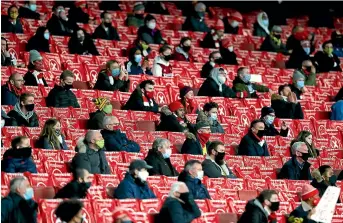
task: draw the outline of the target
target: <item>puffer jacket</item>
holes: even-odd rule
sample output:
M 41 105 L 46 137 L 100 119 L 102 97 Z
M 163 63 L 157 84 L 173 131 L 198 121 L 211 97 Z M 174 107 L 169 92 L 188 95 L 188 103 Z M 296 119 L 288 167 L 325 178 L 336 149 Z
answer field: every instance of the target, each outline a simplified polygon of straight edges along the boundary
M 189 190 L 189 193 L 192 194 L 193 198 L 196 199 L 211 199 L 211 198 L 207 189 L 202 183 L 201 180 L 200 180 L 196 178 L 192 178 L 187 172 L 183 171 L 179 174 L 178 181 L 184 182 L 187 186 Z
M 108 148 L 107 151 L 117 151 L 134 152 L 138 152 L 140 151 L 140 147 L 137 143 L 133 141 L 128 139 L 125 133 L 123 133 L 119 130 L 112 131 L 106 130 L 105 129 L 100 131 L 105 141 L 105 147 Z
M 48 107 L 65 108 L 69 107 L 80 108 L 80 106 L 75 95 L 71 90 L 66 90 L 65 88 L 56 85 L 49 93 L 47 99 L 46 97 L 46 102 Z
M 31 148 L 25 148 L 23 149 L 10 149 L 5 152 L 3 158 L 1 165 L 2 163 L 2 171 L 9 173 L 21 173 L 26 172 L 37 173 L 37 169 L 35 164 L 31 157 L 32 152 Z

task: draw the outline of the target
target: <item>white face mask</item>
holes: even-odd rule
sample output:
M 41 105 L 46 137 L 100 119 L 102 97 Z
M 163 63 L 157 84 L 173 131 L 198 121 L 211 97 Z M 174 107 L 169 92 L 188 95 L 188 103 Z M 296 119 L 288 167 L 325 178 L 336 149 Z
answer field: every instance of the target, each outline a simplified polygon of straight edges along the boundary
M 200 170 L 202 171 L 198 171 L 197 174 L 196 178 L 200 180 L 202 180 L 204 175 L 204 171 Z
M 228 49 L 230 52 L 233 52 L 233 46 L 229 46 Z
M 5 120 L 2 119 L 1 122 L 1 127 L 2 129 L 5 125 Z
M 150 174 L 146 171 L 139 171 L 138 173 L 138 177 L 142 182 L 146 182 L 149 175 Z
M 156 22 L 148 22 L 147 25 L 148 28 L 151 29 L 155 29 L 156 27 Z
M 218 81 L 222 84 L 224 84 L 226 81 L 226 77 L 225 77 L 221 75 L 218 76 Z
M 217 120 L 217 113 L 212 113 L 211 112 L 210 117 L 213 121 Z
M 162 153 L 164 159 L 170 158 L 172 151 L 171 149 L 166 149 L 166 151 L 163 155 Z
M 230 25 L 234 28 L 238 27 L 239 23 L 240 22 L 234 21 L 232 21 Z

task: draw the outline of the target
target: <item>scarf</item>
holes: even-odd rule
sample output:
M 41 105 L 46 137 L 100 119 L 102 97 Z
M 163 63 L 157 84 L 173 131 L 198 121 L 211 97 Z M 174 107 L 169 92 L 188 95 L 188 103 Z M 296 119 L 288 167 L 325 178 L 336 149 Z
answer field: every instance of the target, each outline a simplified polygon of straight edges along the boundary
M 14 110 L 28 122 L 29 122 L 29 119 L 33 116 L 34 112 L 35 111 L 30 111 L 26 114 L 24 114 L 21 110 L 19 101 L 14 107 Z
M 153 107 L 154 105 L 153 100 L 152 99 L 148 99 L 145 95 L 142 95 L 143 101 L 143 105 L 147 107 Z
M 7 86 L 9 90 L 9 91 L 13 92 L 18 98 L 23 92 L 24 94 L 24 89 L 19 89 L 13 85 L 9 82 L 7 82 Z
M 270 33 L 267 25 L 266 27 L 262 22 L 262 18 L 263 12 L 262 12 L 258 14 L 257 17 L 257 21 L 260 27 L 269 35 Z

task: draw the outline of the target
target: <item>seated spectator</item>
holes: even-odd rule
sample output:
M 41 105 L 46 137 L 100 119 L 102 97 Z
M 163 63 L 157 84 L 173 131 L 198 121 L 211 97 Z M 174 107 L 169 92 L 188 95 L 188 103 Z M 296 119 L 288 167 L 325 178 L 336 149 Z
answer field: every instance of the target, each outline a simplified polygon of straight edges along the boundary
M 131 214 L 128 210 L 120 207 L 116 207 L 114 211 L 113 212 L 113 222 L 118 223 L 134 223 L 134 219 Z
M 191 87 L 183 85 L 181 82 L 178 86 L 180 90 L 180 101 L 183 106 L 184 106 L 186 115 L 187 114 L 193 114 L 197 113 L 199 107 L 195 99 L 194 98 L 194 92 Z
M 44 69 L 43 59 L 39 52 L 36 50 L 30 50 L 29 54 L 29 58 L 28 71 L 24 76 L 25 86 L 42 86 L 46 87 L 48 86 L 43 75 L 43 73 L 41 73 Z
M 337 101 L 343 100 L 343 87 L 341 87 L 341 88 L 337 94 L 334 99 L 334 101 L 339 102 Z
M 204 20 L 205 16 L 206 8 L 205 4 L 201 2 L 197 2 L 199 3 L 195 4 L 193 12 L 188 16 L 187 17 L 183 25 L 182 30 L 186 30 L 196 32 L 209 32 L 210 30 Z
M 265 136 L 275 136 L 279 135 L 285 137 L 289 136 L 288 135 L 289 129 L 285 122 L 282 122 L 282 124 L 280 132 L 274 127 L 274 120 L 276 116 L 273 108 L 265 106 L 261 110 L 261 115 L 260 119 L 264 121 L 265 127 Z
M 77 24 L 68 19 L 64 6 L 59 2 L 57 1 L 53 7 L 52 10 L 53 12 L 51 17 L 48 21 L 46 25 L 51 35 L 66 36 L 71 36 L 71 33 L 72 35 L 74 29 L 76 29 Z
M 23 33 L 23 28 L 20 19 L 18 18 L 19 14 L 18 11 L 18 7 L 14 5 L 13 5 L 9 7 L 7 11 L 7 15 L 6 16 L 2 15 L 1 18 L 1 32 L 4 33 Z
M 315 158 L 319 157 L 320 152 L 319 151 L 319 150 L 314 147 L 313 138 L 313 136 L 311 132 L 303 130 L 299 132 L 297 137 L 292 140 L 291 145 L 291 146 L 296 142 L 301 142 L 305 143 L 308 149 L 309 157 L 311 158 Z
M 153 192 L 149 187 L 147 180 L 149 174 L 148 170 L 153 167 L 148 165 L 144 160 L 134 160 L 130 163 L 129 170 L 126 174 L 124 179 L 120 183 L 114 193 L 114 197 L 118 199 L 129 199 L 127 198 L 136 199 L 148 199 L 157 198 Z
M 38 148 L 48 149 L 59 150 L 66 150 L 69 148 L 68 147 L 65 141 L 65 138 L 61 131 L 61 125 L 60 121 L 54 118 L 51 118 L 46 121 L 40 135 L 40 137 L 38 141 Z
M 300 35 L 300 37 L 297 37 L 300 39 L 298 44 L 294 46 L 293 50 L 290 56 L 288 61 L 286 63 L 286 68 L 289 69 L 298 69 L 302 66 L 302 62 L 306 60 L 311 60 L 310 53 L 311 55 L 311 42 L 307 39 L 309 38 L 307 33 L 305 32 L 306 33 Z
M 266 37 L 270 34 L 269 29 L 269 20 L 268 16 L 265 12 L 261 12 L 257 15 L 257 19 L 256 22 L 254 24 L 253 36 Z
M 190 195 L 189 190 L 186 185 L 182 182 L 176 182 L 172 184 L 168 197 L 165 200 L 162 206 L 160 211 L 155 218 L 155 222 L 173 223 L 177 222 L 180 223 L 187 223 L 191 222 L 201 216 L 201 212 L 197 204 L 194 200 L 194 198 Z
M 8 50 L 8 46 L 7 41 L 4 37 L 1 37 L 1 66 L 11 66 L 12 64 L 12 58 Z
M 99 53 L 95 45 L 93 40 L 89 34 L 83 29 L 79 28 L 77 28 L 73 33 L 68 43 L 68 47 L 69 51 L 70 54 L 89 55 L 99 55 Z
M 101 133 L 105 141 L 105 146 L 107 149 L 107 151 L 115 151 L 134 152 L 140 152 L 140 146 L 135 142 L 127 138 L 126 134 L 121 132 L 119 120 L 114 116 L 105 116 L 103 120 L 103 128 L 101 131 Z
M 135 75 L 144 74 L 152 75 L 152 72 L 150 67 L 149 66 L 149 61 L 147 57 L 143 57 L 142 52 L 139 48 L 135 47 L 134 47 L 130 49 L 128 58 L 129 60 L 126 65 L 128 73 L 131 75 Z
M 214 51 L 210 53 L 209 57 L 209 61 L 204 64 L 201 71 L 201 78 L 208 78 L 213 68 L 217 65 L 224 64 L 221 54 L 219 51 Z
M 218 178 L 222 177 L 229 178 L 237 178 L 226 164 L 225 161 L 225 148 L 224 143 L 223 143 L 219 141 L 213 141 L 209 145 L 207 153 L 206 158 L 202 163 L 202 167 L 204 172 L 204 175 L 210 178 Z
M 180 174 L 178 178 L 178 181 L 184 182 L 187 186 L 189 188 L 189 192 L 191 196 L 195 199 L 211 199 L 211 198 L 207 189 L 202 183 L 201 180 L 202 180 L 204 175 L 204 171 L 202 170 L 202 166 L 200 161 L 196 160 L 190 160 L 185 164 L 184 169 Z
M 281 39 L 282 29 L 280 26 L 273 26 L 271 31 L 269 35 L 265 37 L 265 38 L 260 48 L 261 51 L 275 52 L 280 53 L 286 54 L 287 53 L 286 46 L 283 44 Z
M 174 176 L 178 176 L 178 173 L 172 164 L 170 160 L 170 156 L 172 153 L 171 145 L 172 145 L 168 139 L 161 138 L 157 138 L 153 143 L 152 147 L 153 148 L 148 151 L 147 157 L 145 159 L 148 165 L 152 166 L 152 168 L 148 170 L 150 176 L 151 175 L 155 175 Z
M 253 121 L 252 120 L 249 131 L 242 139 L 238 147 L 238 155 L 253 156 L 269 156 L 269 153 L 267 143 L 264 139 L 265 133 L 265 125 L 263 120 L 258 119 Z
M 230 87 L 225 84 L 226 82 L 227 74 L 224 68 L 213 68 L 208 78 L 204 81 L 199 90 L 198 95 L 198 96 L 219 97 L 231 98 L 242 97 L 246 96 L 248 94 L 245 92 L 241 92 L 235 93 Z
M 332 186 L 337 187 L 336 184 L 337 178 L 334 174 L 333 168 L 331 166 L 327 165 L 323 165 L 313 171 L 312 170 L 312 175 L 313 179 L 311 183 L 311 185 L 319 191 L 319 196 L 322 197 L 329 186 Z M 338 203 L 340 203 L 339 200 L 338 198 Z
M 274 110 L 275 111 L 275 115 L 277 118 L 286 119 L 303 119 L 304 115 L 300 104 L 297 100 L 297 97 L 295 93 L 291 91 L 291 88 L 287 85 L 281 85 L 278 90 L 278 94 L 272 94 L 271 101 L 271 106 Z
M 224 130 L 220 123 L 218 121 L 218 109 L 219 107 L 217 103 L 213 102 L 208 102 L 210 103 L 206 103 L 203 108 L 203 111 L 200 111 L 198 115 L 197 120 L 206 120 L 209 122 L 211 130 L 211 133 L 224 133 Z
M 27 44 L 26 47 L 26 51 L 35 50 L 39 51 L 40 52 L 50 52 L 49 46 L 49 42 L 50 34 L 48 29 L 44 26 L 40 27 L 37 28 L 36 34 L 29 39 Z
M 343 57 L 343 36 L 339 31 L 335 31 L 331 33 L 331 39 L 333 46 L 333 53 L 338 57 Z
M 156 18 L 153 16 L 149 14 L 147 16 L 146 14 L 144 21 L 144 25 L 139 28 L 137 33 L 138 37 L 139 38 L 143 40 L 148 44 L 164 44 L 165 42 L 162 37 L 160 30 L 156 29 Z
M 302 26 L 298 25 L 297 25 L 293 27 L 292 32 L 292 33 L 288 38 L 286 42 L 286 47 L 289 53 L 292 53 L 293 49 L 297 47 L 300 43 L 300 39 L 299 38 L 301 37 L 300 33 L 301 35 L 304 31 L 304 28 Z
M 76 169 L 73 173 L 73 180 L 67 184 L 57 192 L 54 198 L 55 199 L 63 198 L 64 199 L 68 198 L 69 199 L 82 199 L 86 198 L 87 193 L 89 188 L 90 188 L 92 179 L 89 173 L 86 169 Z
M 163 2 L 147 1 L 145 4 L 145 10 L 147 13 L 160 14 L 165 15 L 169 15 L 169 12 L 166 6 Z
M 78 153 L 73 157 L 71 165 L 72 170 L 81 169 L 86 169 L 89 173 L 94 174 L 111 174 L 110 168 L 106 159 L 105 152 L 106 148 L 104 147 L 105 143 L 100 131 L 94 130 L 89 130 L 86 134 L 84 138 L 79 139 L 76 150 Z
M 180 43 L 179 45 L 175 47 L 175 50 L 172 56 L 172 59 L 178 61 L 184 61 L 193 62 L 195 61 L 193 56 L 190 51 L 192 46 L 191 38 L 187 37 L 183 37 L 182 39 L 181 37 Z
M 22 75 L 16 72 L 14 74 L 13 72 L 9 78 L 9 80 L 5 85 L 1 86 L 1 104 L 4 105 L 11 105 L 13 106 L 18 103 L 20 95 L 23 93 L 24 87 L 24 80 Z
M 263 190 L 258 196 L 258 197 L 247 202 L 246 207 L 245 205 L 245 210 L 242 215 L 238 221 L 238 223 L 248 223 L 246 222 L 255 223 L 276 223 L 277 221 L 277 217 L 275 212 L 279 210 L 280 202 L 278 197 L 278 193 L 274 190 Z
M 333 54 L 333 46 L 332 41 L 327 41 L 323 43 L 322 47 L 323 51 L 318 51 L 314 56 L 314 61 L 315 61 L 317 65 L 318 73 L 321 73 L 333 71 L 342 71 L 341 67 L 340 66 L 340 60 L 334 52 Z
M 92 36 L 93 39 L 102 39 L 109 40 L 120 41 L 120 37 L 119 36 L 116 28 L 112 26 L 112 17 L 111 13 L 105 11 L 101 13 L 101 19 L 102 23 L 96 28 Z
M 48 107 L 64 108 L 71 107 L 76 108 L 80 108 L 80 106 L 75 95 L 71 90 L 74 80 L 74 75 L 71 71 L 67 70 L 64 70 L 61 75 L 60 78 L 60 85 L 55 85 L 55 86 L 49 93 L 47 99 L 46 97 L 46 102 Z
M 36 113 L 34 111 L 35 106 L 34 103 L 34 95 L 30 93 L 22 93 L 20 97 L 18 103 L 16 103 L 13 109 L 8 114 L 8 116 L 12 118 L 12 126 L 19 126 L 34 127 L 38 127 L 39 125 L 38 117 Z
M 43 20 L 43 16 L 40 15 L 40 13 L 36 12 L 37 8 L 36 0 L 28 0 L 30 1 L 25 1 L 24 5 L 19 8 L 19 12 L 20 18 L 30 19 L 41 20 L 39 19 Z
M 235 54 L 233 44 L 231 40 L 229 39 L 223 39 L 221 43 L 220 49 L 220 53 L 222 56 L 222 64 L 234 65 L 238 65 L 237 59 L 237 55 Z
M 155 57 L 152 70 L 153 76 L 158 77 L 173 77 L 172 68 L 169 61 L 171 60 L 172 55 L 172 50 L 168 45 L 164 45 L 159 49 L 159 53 L 160 55 Z
M 298 100 L 302 99 L 302 94 L 307 92 L 307 89 L 305 85 L 305 81 L 306 77 L 301 73 L 299 72 L 295 72 L 293 73 L 292 84 L 289 85 L 292 91 L 293 92 L 294 92 L 297 97 Z
M 190 133 L 191 134 L 186 134 L 187 137 L 182 146 L 181 151 L 182 154 L 203 155 L 207 154 L 207 148 L 210 142 L 209 141 L 211 131 L 210 129 L 210 125 L 208 121 L 201 121 L 195 124 L 195 135 Z
M 91 20 L 89 14 L 87 13 L 88 11 L 88 6 L 86 1 L 82 0 L 77 0 L 71 5 L 69 10 L 68 13 L 68 19 L 72 21 L 74 23 L 82 23 L 86 24 L 91 23 Z
M 335 98 L 336 103 L 335 103 L 331 106 L 331 110 L 332 110 L 330 119 L 338 121 L 343 120 L 343 86 L 338 93 Z
M 232 13 L 231 13 L 227 16 L 223 18 L 224 25 L 225 29 L 225 33 L 232 34 L 238 34 L 239 32 L 240 27 L 238 26 L 242 25 L 243 18 L 240 12 L 236 11 Z
M 93 101 L 98 109 L 97 111 L 90 113 L 90 118 L 88 121 L 87 125 L 87 129 L 95 129 L 93 130 L 100 129 L 104 129 L 103 122 L 106 115 L 112 114 L 112 111 L 113 107 L 109 100 L 106 98 L 96 98 L 98 99 L 94 99 Z
M 295 70 L 293 74 L 294 77 L 300 78 L 304 79 L 304 85 L 307 86 L 315 86 L 316 84 L 316 69 L 311 60 L 307 60 L 302 62 L 302 66 L 301 69 Z
M 16 136 L 11 142 L 11 149 L 6 150 L 6 151 L 3 156 L 2 165 L 2 171 L 6 172 L 7 173 L 25 173 L 23 172 L 37 173 L 37 170 L 36 165 L 33 160 L 31 156 L 32 156 L 32 149 L 30 143 L 30 139 L 26 136 Z
M 142 2 L 135 2 L 134 5 L 133 9 L 133 13 L 129 14 L 128 15 L 126 20 L 125 23 L 128 26 L 133 26 L 138 28 L 144 25 L 144 17 L 145 7 Z
M 240 92 L 244 93 L 246 92 L 248 96 L 246 97 L 251 98 L 258 98 L 257 92 L 268 92 L 272 93 L 270 89 L 267 87 L 259 84 L 253 83 L 250 82 L 251 76 L 252 75 L 248 72 L 250 71 L 248 67 L 240 67 L 237 71 L 237 75 L 233 82 L 233 90 L 236 92 Z
M 149 111 L 157 113 L 160 109 L 159 109 L 158 105 L 154 99 L 154 82 L 151 80 L 145 80 L 140 83 L 132 93 L 129 99 L 123 107 L 122 109 L 127 110 L 145 111 Z
M 21 222 L 30 222 L 34 223 L 37 222 L 37 214 L 38 204 L 33 200 L 34 194 L 33 188 L 30 186 L 30 182 L 27 178 L 23 176 L 19 176 L 12 179 L 9 186 L 10 190 L 9 194 L 4 198 L 1 199 L 1 221 L 5 223 L 6 222 L 16 223 Z
M 311 164 L 308 161 L 308 157 L 309 159 L 310 155 L 308 151 L 308 148 L 304 142 L 295 142 L 291 147 L 292 154 L 292 158 L 284 164 L 280 172 L 278 177 L 279 179 L 298 180 L 312 180 L 312 178 L 310 172 L 310 168 Z
M 54 212 L 57 218 L 62 221 L 67 223 L 71 223 L 78 222 L 82 223 L 84 218 L 83 211 L 84 206 L 82 202 L 82 201 L 75 199 L 71 199 L 69 200 L 65 200 L 60 203 Z
M 122 92 L 127 92 L 129 89 L 129 84 L 130 82 L 127 71 L 121 68 L 119 62 L 118 62 L 114 60 L 110 60 L 106 63 L 106 67 L 99 72 L 97 80 L 95 84 L 94 89 L 98 90 L 107 91 L 114 91 L 118 90 Z
M 219 19 L 216 23 L 214 27 L 211 31 L 207 33 L 200 45 L 201 45 L 202 48 L 215 48 L 219 49 L 221 45 L 221 43 L 224 33 L 224 25 L 223 21 Z
M 143 40 L 139 38 L 137 38 L 134 42 L 132 48 L 138 48 L 141 52 L 143 56 L 143 57 L 147 57 L 150 53 L 151 52 L 151 48 L 149 46 L 149 44 L 148 44 Z

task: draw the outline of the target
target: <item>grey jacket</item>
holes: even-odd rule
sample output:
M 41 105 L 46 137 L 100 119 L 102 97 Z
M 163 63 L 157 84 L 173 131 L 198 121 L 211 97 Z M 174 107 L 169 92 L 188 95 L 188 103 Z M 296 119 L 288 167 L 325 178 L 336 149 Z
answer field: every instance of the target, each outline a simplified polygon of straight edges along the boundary
M 236 176 L 234 174 L 226 164 L 222 164 L 226 166 L 227 170 L 223 170 L 225 173 L 226 171 L 225 175 L 222 175 L 222 169 L 221 166 L 220 166 L 208 156 L 207 156 L 205 160 L 202 162 L 202 166 L 204 173 L 205 176 L 212 178 L 218 178 L 222 177 L 231 178 L 236 178 Z M 228 170 L 228 174 L 227 172 Z

